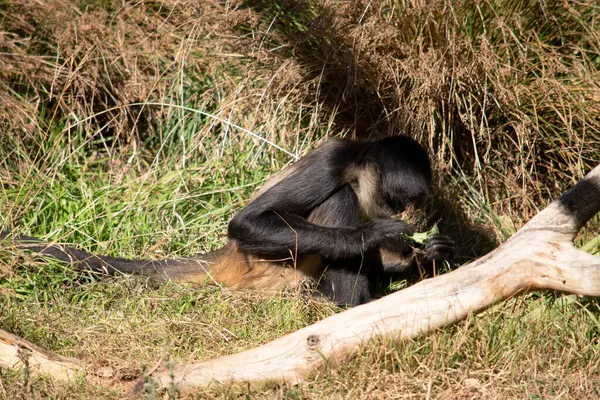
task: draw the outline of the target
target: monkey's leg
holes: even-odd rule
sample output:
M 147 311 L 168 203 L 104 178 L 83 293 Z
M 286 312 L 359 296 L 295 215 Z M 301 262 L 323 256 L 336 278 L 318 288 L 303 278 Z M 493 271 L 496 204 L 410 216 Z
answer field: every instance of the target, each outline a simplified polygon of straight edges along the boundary
M 372 301 L 373 277 L 380 273 L 380 266 L 372 261 L 371 251 L 360 256 L 342 260 L 323 260 L 324 271 L 322 277 L 317 277 L 318 281 L 317 290 L 340 306 L 353 306 Z M 337 192 L 313 211 L 308 220 L 316 224 L 331 227 L 354 227 L 363 224 L 358 199 L 350 185 L 345 185 Z

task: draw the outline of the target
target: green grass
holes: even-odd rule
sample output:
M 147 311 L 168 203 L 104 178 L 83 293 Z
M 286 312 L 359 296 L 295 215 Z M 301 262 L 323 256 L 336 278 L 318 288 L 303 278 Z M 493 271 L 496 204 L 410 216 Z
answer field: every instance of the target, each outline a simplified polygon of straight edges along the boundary
M 3 214 L 0 225 L 19 233 L 32 235 L 59 242 L 72 243 L 94 252 L 123 257 L 179 257 L 210 250 L 224 243 L 226 225 L 231 216 L 269 175 L 272 167 L 281 168 L 276 156 L 261 150 L 261 146 L 246 138 L 247 153 L 229 144 L 216 141 L 201 155 L 183 141 L 192 139 L 186 132 L 197 128 L 199 121 L 192 115 L 172 126 L 184 125 L 181 129 L 170 130 L 154 149 L 140 151 L 137 168 L 125 162 L 131 154 L 115 158 L 90 154 L 82 131 L 66 132 L 63 127 L 52 129 L 34 151 L 15 150 L 2 163 L 3 171 L 11 178 L 1 193 Z M 110 370 L 116 382 L 140 376 L 160 359 L 179 362 L 205 359 L 246 349 L 276 338 L 314 322 L 333 312 L 333 306 L 288 293 L 238 293 L 212 286 L 190 288 L 175 284 L 160 285 L 134 278 L 108 278 L 72 271 L 59 263 L 37 259 L 5 246 L 0 251 L 0 259 L 5 273 L 0 281 L 0 326 L 47 349 L 83 359 L 92 366 Z M 43 396 L 45 384 L 50 385 L 49 393 L 57 396 L 72 391 L 82 397 L 98 395 L 91 385 L 81 384 L 68 388 L 8 372 L 9 388 L 19 391 L 26 386 L 32 397 Z M 123 393 L 117 391 L 101 394 L 107 398 L 119 398 Z M 218 152 L 218 160 L 205 156 Z M 185 168 L 180 163 L 186 157 Z
M 163 366 L 207 359 L 248 349 L 308 325 L 336 312 L 334 306 L 293 293 L 268 293 L 234 292 L 214 286 L 189 287 L 173 283 L 159 284 L 131 277 L 109 278 L 75 272 L 56 262 L 39 260 L 10 248 L 1 248 L 0 257 L 5 272 L 0 284 L 0 327 L 48 349 L 84 360 L 90 370 L 100 371 L 116 384 L 132 381 L 161 360 Z M 185 169 L 180 166 L 184 145 L 170 138 L 155 148 L 141 151 L 139 169 L 106 157 L 91 157 L 80 143 L 84 134 L 76 137 L 56 128 L 45 139 L 39 157 L 24 151 L 2 163 L 14 183 L 3 186 L 2 226 L 61 242 L 76 243 L 84 249 L 127 258 L 185 256 L 222 245 L 227 221 L 271 171 L 272 162 L 279 169 L 276 158 L 260 152 L 252 156 L 257 146 L 223 146 L 218 161 L 207 156 L 187 157 Z M 566 393 L 575 398 L 594 398 L 600 391 L 596 373 L 600 360 L 598 344 L 600 308 L 594 299 L 534 294 L 507 302 L 466 321 L 414 341 L 373 341 L 348 363 L 334 369 L 323 368 L 299 387 L 269 383 L 253 389 L 244 385 L 212 387 L 196 395 L 202 397 L 299 398 L 382 397 L 434 395 L 439 398 L 452 398 L 457 393 L 466 397 L 541 398 Z M 18 372 L 2 371 L 6 398 L 25 393 L 27 398 L 121 398 L 124 394 L 120 389 L 102 390 L 91 380 L 68 385 Z M 468 186 L 465 191 L 486 222 L 504 229 L 490 207 Z M 579 240 L 592 251 L 597 250 L 597 239 L 592 232 Z M 151 384 L 145 397 L 154 398 Z

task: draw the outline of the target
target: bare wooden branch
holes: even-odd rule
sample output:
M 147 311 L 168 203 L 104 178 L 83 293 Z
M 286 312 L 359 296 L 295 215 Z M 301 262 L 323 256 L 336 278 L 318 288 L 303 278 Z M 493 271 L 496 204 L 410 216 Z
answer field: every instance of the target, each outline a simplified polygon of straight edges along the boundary
M 85 371 L 79 362 L 73 359 L 57 355 L 53 353 L 41 349 L 29 342 L 0 329 L 0 366 L 13 369 L 18 369 L 27 368 L 32 372 L 40 374 L 50 375 L 60 380 L 72 380 L 79 376 Z
M 547 289 L 589 296 L 600 296 L 600 257 L 593 256 L 576 249 L 571 242 L 578 230 L 600 210 L 600 164 L 580 182 L 542 211 L 499 248 L 479 259 L 450 273 L 427 280 L 373 302 L 340 313 L 257 348 L 236 354 L 198 363 L 180 365 L 173 371 L 156 374 L 153 379 L 163 388 L 175 383 L 183 393 L 217 382 L 225 383 L 243 381 L 255 382 L 272 380 L 298 382 L 325 362 L 335 364 L 357 351 L 362 344 L 376 336 L 391 336 L 399 338 L 412 338 L 453 323 L 509 297 L 532 290 Z

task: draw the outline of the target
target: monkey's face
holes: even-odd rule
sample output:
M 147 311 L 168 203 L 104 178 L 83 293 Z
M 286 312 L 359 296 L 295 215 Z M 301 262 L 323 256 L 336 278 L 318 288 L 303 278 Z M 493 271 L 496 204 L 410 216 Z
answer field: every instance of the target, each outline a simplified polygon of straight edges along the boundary
M 414 216 L 421 213 L 420 210 L 423 210 L 431 200 L 431 194 L 429 190 L 426 193 L 412 200 L 408 201 L 401 199 L 395 201 L 390 199 L 388 199 L 382 202 L 381 210 L 381 218 L 392 218 L 406 220 L 406 219 L 411 220 L 410 216 Z
M 425 203 L 430 193 L 429 182 L 422 177 L 412 171 L 390 171 L 388 170 L 383 172 L 381 182 L 380 195 L 381 211 L 389 216 L 401 213 L 409 206 L 414 206 L 418 207 Z

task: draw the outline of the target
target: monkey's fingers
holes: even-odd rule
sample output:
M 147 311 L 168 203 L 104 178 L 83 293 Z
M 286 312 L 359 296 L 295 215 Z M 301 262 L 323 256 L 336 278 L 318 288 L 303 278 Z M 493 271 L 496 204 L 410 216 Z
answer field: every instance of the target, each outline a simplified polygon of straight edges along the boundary
M 447 236 L 435 235 L 428 240 L 425 244 L 425 248 L 424 252 L 426 261 L 439 260 L 444 260 L 451 261 L 453 258 L 456 252 L 454 241 Z

